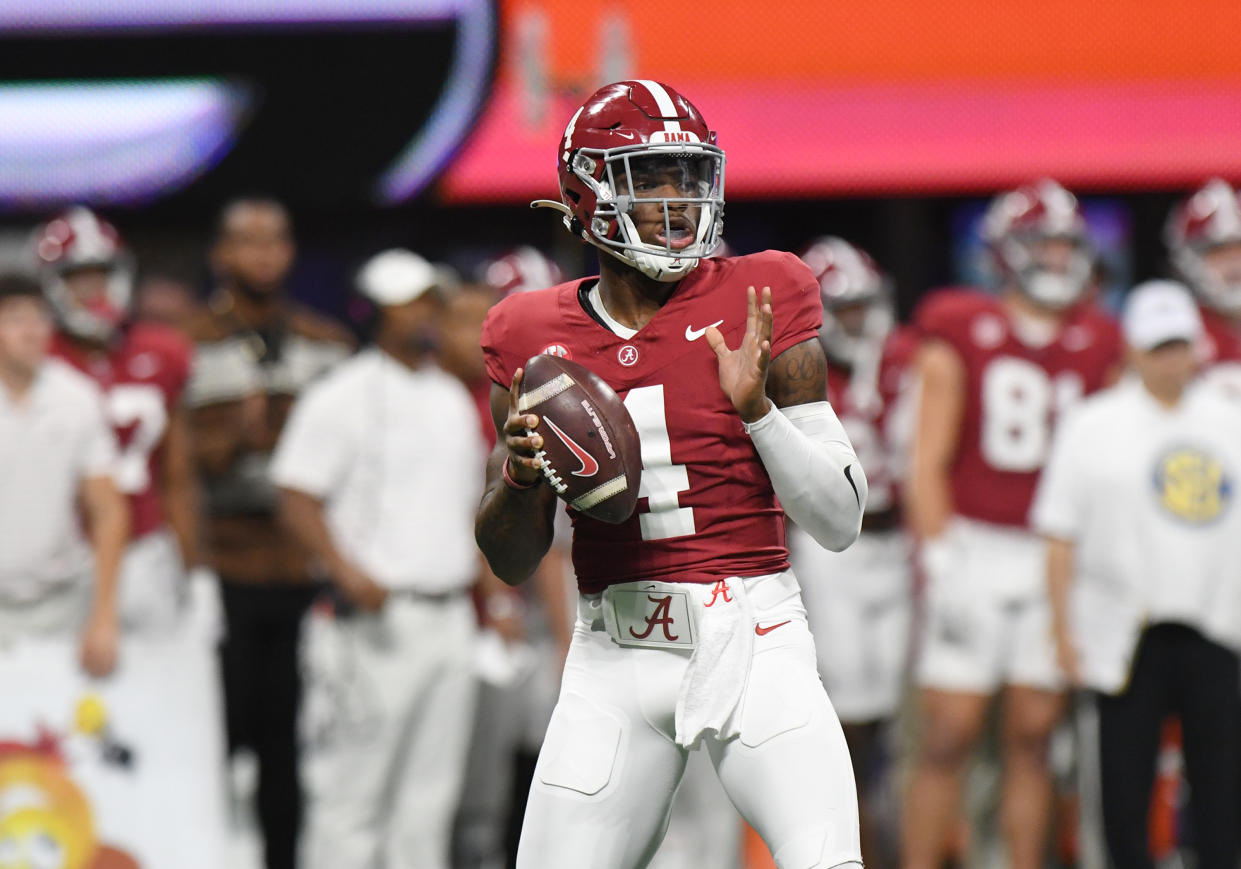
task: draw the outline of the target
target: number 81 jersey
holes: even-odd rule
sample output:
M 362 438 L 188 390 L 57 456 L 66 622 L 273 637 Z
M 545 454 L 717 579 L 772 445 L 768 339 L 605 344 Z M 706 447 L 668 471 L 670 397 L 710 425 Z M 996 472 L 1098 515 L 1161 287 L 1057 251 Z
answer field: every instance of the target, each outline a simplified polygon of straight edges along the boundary
M 580 588 L 589 594 L 615 583 L 648 579 L 705 583 L 733 576 L 755 576 L 788 568 L 783 519 L 769 479 L 735 409 L 719 387 L 717 359 L 704 338 L 707 327 L 716 326 L 732 349 L 738 347 L 745 329 L 747 287 L 771 287 L 773 315 L 772 358 L 802 341 L 816 338 L 821 322 L 818 284 L 810 270 L 793 255 L 770 251 L 752 256 L 707 260 L 680 282 L 654 318 L 632 338 L 623 338 L 591 316 L 587 295 L 597 278 L 574 281 L 545 290 L 509 296 L 492 309 L 483 328 L 482 342 L 490 379 L 507 390 L 515 370 L 536 354 L 551 353 L 571 358 L 596 372 L 621 396 L 640 434 L 643 467 L 640 497 L 635 515 L 622 525 L 609 525 L 569 511 L 574 524 L 573 561 Z
M 1080 398 L 1105 386 L 1120 364 L 1121 341 L 1117 325 L 1098 308 L 1087 303 L 1068 312 L 1058 331 L 1044 346 L 1033 346 L 1020 340 L 1005 306 L 996 297 L 976 290 L 945 289 L 928 296 L 915 312 L 914 323 L 922 339 L 938 339 L 950 345 L 963 365 L 965 390 L 957 450 L 950 471 L 954 510 L 958 515 L 1003 525 L 1025 526 L 1037 479 L 1045 462 L 1056 418 Z
M 104 353 L 90 355 L 63 335 L 56 335 L 52 352 L 96 381 L 105 395 L 105 410 L 117 436 L 120 455 L 114 474 L 118 488 L 130 498 L 133 538 L 138 538 L 162 527 L 165 521 L 159 471 L 164 440 L 172 414 L 179 401 L 190 370 L 193 348 L 180 333 L 171 328 L 154 324 L 131 324 L 119 333 L 114 344 Z

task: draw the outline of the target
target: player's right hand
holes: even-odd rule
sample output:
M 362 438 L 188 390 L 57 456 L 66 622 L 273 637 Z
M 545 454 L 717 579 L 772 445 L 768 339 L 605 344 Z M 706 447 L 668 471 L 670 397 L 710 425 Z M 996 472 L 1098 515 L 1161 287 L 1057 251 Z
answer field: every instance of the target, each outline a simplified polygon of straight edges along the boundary
M 388 597 L 388 590 L 374 581 L 371 577 L 359 568 L 351 564 L 344 564 L 337 569 L 333 577 L 336 584 L 347 600 L 361 611 L 372 613 L 380 611 L 384 606 Z
M 538 481 L 543 461 L 535 456 L 544 444 L 540 434 L 529 434 L 538 424 L 538 416 L 521 413 L 518 409 L 519 388 L 525 370 L 519 367 L 514 373 L 509 392 L 508 413 L 503 432 L 508 455 L 506 460 L 509 475 L 513 481 L 522 484 L 531 484 Z

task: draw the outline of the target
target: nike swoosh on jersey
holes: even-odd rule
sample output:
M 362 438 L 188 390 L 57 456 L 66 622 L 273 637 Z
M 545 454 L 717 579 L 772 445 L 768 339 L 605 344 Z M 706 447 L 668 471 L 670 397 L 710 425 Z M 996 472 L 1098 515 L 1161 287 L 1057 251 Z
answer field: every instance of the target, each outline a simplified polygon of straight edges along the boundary
M 755 629 L 756 635 L 763 636 L 787 624 L 791 623 L 791 620 L 786 620 L 776 624 L 765 627 L 756 624 Z
M 685 337 L 687 341 L 694 341 L 703 336 L 709 328 L 720 326 L 724 321 L 721 319 L 707 327 L 695 330 L 690 326 L 686 326 Z
M 599 465 L 593 456 L 566 434 L 548 417 L 544 415 L 544 419 L 557 436 L 583 465 L 578 470 L 570 472 L 573 476 L 586 477 L 594 476 L 599 471 Z

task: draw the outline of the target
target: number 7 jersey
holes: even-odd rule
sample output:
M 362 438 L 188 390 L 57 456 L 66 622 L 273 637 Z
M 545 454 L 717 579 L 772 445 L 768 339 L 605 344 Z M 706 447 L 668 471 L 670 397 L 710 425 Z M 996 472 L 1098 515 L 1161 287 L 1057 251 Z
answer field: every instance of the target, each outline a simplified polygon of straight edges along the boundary
M 133 538 L 137 539 L 165 525 L 161 480 L 162 450 L 170 419 L 175 412 L 191 366 L 192 348 L 187 339 L 174 329 L 156 324 L 136 323 L 127 326 L 107 352 L 94 356 L 85 353 L 60 333 L 53 342 L 53 353 L 94 379 L 104 392 L 108 417 L 116 433 L 121 452 L 114 474 L 118 488 L 130 499 Z
M 955 352 L 963 365 L 965 392 L 956 454 L 949 471 L 955 512 L 962 516 L 1003 525 L 1025 527 L 1037 480 L 1047 455 L 1056 418 L 1080 398 L 1105 386 L 1120 364 L 1121 343 L 1118 328 L 1101 310 L 1087 303 L 1069 311 L 1058 331 L 1045 346 L 1032 346 L 1019 340 L 1008 312 L 997 297 L 974 290 L 950 289 L 934 291 L 915 311 L 914 324 L 922 338 L 945 341 Z
M 766 472 L 731 403 L 719 386 L 717 360 L 705 338 L 706 327 L 717 326 L 730 348 L 737 348 L 745 331 L 747 287 L 771 287 L 773 316 L 772 358 L 802 341 L 816 338 L 821 321 L 818 285 L 812 273 L 794 255 L 770 251 L 750 256 L 705 261 L 678 284 L 656 316 L 632 338 L 622 338 L 590 315 L 586 294 L 598 278 L 578 280 L 540 291 L 511 295 L 494 307 L 483 326 L 482 343 L 490 379 L 507 390 L 515 370 L 536 354 L 551 353 L 571 358 L 600 375 L 622 398 L 640 434 L 643 467 L 640 497 L 635 515 L 622 525 L 609 525 L 569 511 L 574 526 L 573 561 L 581 590 L 590 594 L 614 583 L 646 579 L 706 583 L 733 576 L 757 576 L 788 568 L 783 519 Z

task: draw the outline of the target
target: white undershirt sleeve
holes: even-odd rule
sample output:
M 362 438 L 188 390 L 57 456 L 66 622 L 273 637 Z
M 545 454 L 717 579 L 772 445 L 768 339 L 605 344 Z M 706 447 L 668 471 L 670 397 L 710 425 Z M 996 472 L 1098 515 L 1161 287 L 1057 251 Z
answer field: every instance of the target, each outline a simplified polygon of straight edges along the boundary
M 833 551 L 842 551 L 854 542 L 859 535 L 868 492 L 867 481 L 848 436 L 829 402 L 823 401 L 770 410 L 767 415 L 745 427 L 757 450 L 786 514 L 822 546 Z

